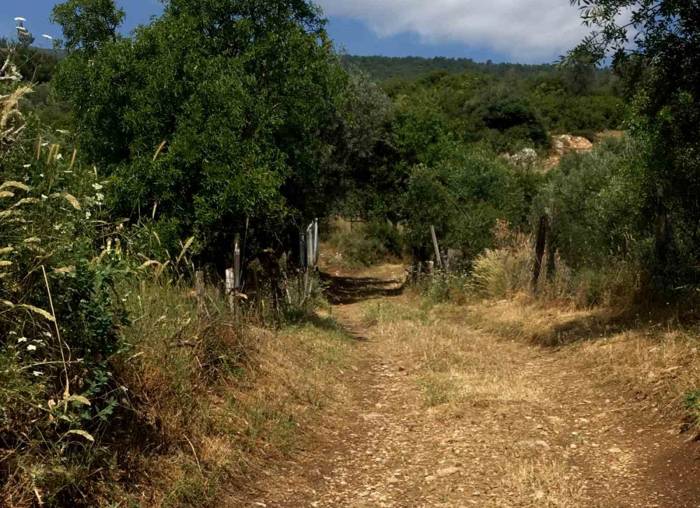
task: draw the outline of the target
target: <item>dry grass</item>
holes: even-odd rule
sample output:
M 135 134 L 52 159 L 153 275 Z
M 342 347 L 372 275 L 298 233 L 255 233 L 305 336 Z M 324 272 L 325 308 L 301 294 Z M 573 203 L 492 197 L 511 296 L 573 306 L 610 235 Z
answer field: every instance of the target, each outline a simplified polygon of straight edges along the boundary
M 130 396 L 136 417 L 132 431 L 141 435 L 131 441 L 128 461 L 137 473 L 125 483 L 122 491 L 106 495 L 107 500 L 127 499 L 142 506 L 236 506 L 238 493 L 267 461 L 291 454 L 303 440 L 310 423 L 328 402 L 344 398 L 343 385 L 338 379 L 350 356 L 350 346 L 347 337 L 328 319 L 284 328 L 278 332 L 249 327 L 241 329 L 228 322 L 223 311 L 216 311 L 217 299 L 215 292 L 211 294 L 210 316 L 197 318 L 196 304 L 185 290 L 159 285 L 143 284 L 133 293 L 130 301 L 137 319 L 126 334 L 131 346 L 118 371 L 120 381 L 130 388 Z M 128 485 L 139 485 L 138 492 L 128 492 Z
M 484 506 L 503 506 L 562 507 L 595 506 L 602 493 L 589 483 L 585 470 L 590 466 L 597 468 L 607 459 L 596 450 L 573 467 L 569 445 L 574 439 L 576 422 L 585 421 L 575 397 L 571 399 L 571 386 L 605 406 L 606 394 L 621 394 L 637 402 L 643 399 L 651 412 L 678 420 L 683 416 L 683 401 L 686 395 L 700 386 L 700 368 L 697 333 L 671 326 L 661 327 L 652 323 L 625 328 L 621 315 L 600 309 L 581 309 L 572 304 L 561 307 L 546 305 L 523 296 L 505 300 L 479 302 L 465 307 L 452 304 L 431 305 L 412 293 L 397 300 L 364 303 L 364 318 L 375 336 L 382 338 L 383 356 L 402 359 L 419 391 L 424 405 L 432 417 L 446 425 L 455 420 L 471 422 L 470 441 L 486 444 L 487 453 L 477 452 L 480 468 L 497 470 L 500 483 Z M 538 416 L 546 421 L 550 417 L 565 429 L 563 433 L 549 433 L 547 425 L 534 426 Z M 600 445 L 603 451 L 612 445 Z
M 510 339 L 525 340 L 534 344 L 569 348 L 579 367 L 604 384 L 616 388 L 625 390 L 629 397 L 647 400 L 649 405 L 663 414 L 676 418 L 682 417 L 684 411 L 683 402 L 686 396 L 700 387 L 700 365 L 699 359 L 700 333 L 696 328 L 685 328 L 672 321 L 660 322 L 630 318 L 628 314 L 608 308 L 579 309 L 573 306 L 547 305 L 522 296 L 516 299 L 483 302 L 470 306 L 466 312 L 470 323 L 485 331 Z
M 474 457 L 475 488 L 482 491 L 477 499 L 482 506 L 569 507 L 593 506 L 584 478 L 572 469 L 567 456 L 546 444 L 539 446 L 543 439 L 552 440 L 534 427 L 532 414 L 554 415 L 561 409 L 551 397 L 550 391 L 541 379 L 541 352 L 520 340 L 504 340 L 469 326 L 468 315 L 473 309 L 451 304 L 429 305 L 416 294 L 409 294 L 397 300 L 364 303 L 364 317 L 374 336 L 381 337 L 382 356 L 401 359 L 417 386 L 428 415 L 447 433 L 451 426 L 469 426 L 468 448 L 460 451 L 460 456 Z M 450 494 L 445 500 L 445 506 L 452 506 Z M 490 490 L 489 497 L 485 497 L 484 489 Z
M 514 506 L 513 501 L 517 499 L 517 506 L 539 508 L 543 507 L 552 508 L 571 508 L 585 506 L 591 508 L 595 505 L 586 497 L 583 483 L 572 476 L 569 469 L 560 461 L 539 457 L 534 457 L 521 461 L 516 467 L 504 469 L 502 481 L 505 489 L 513 492 L 513 498 L 499 502 L 498 506 Z
M 514 372 L 512 367 L 502 359 L 523 349 L 520 344 L 509 342 L 495 344 L 492 337 L 465 327 L 462 319 L 457 318 L 462 311 L 454 305 L 441 305 L 430 308 L 417 309 L 410 296 L 403 303 L 393 302 L 369 303 L 365 304 L 365 321 L 376 323 L 375 333 L 381 336 L 393 354 L 405 358 L 407 363 L 418 369 L 418 382 L 423 392 L 427 406 L 472 403 L 504 404 L 536 401 L 540 396 L 539 388 L 520 381 L 522 372 Z

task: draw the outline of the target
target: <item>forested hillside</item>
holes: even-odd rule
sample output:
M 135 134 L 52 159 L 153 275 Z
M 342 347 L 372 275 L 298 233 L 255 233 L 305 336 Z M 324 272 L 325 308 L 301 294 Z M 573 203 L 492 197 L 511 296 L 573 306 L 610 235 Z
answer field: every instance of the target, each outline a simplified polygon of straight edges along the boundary
M 347 66 L 356 68 L 379 81 L 385 81 L 395 79 L 415 80 L 434 73 L 462 74 L 466 72 L 475 73 L 488 73 L 494 75 L 502 76 L 507 74 L 525 77 L 552 71 L 553 66 L 548 64 L 534 65 L 506 63 L 495 63 L 491 62 L 483 63 L 469 59 L 437 57 L 433 58 L 409 57 L 359 56 L 343 55 L 342 60 Z
M 575 436 L 589 423 L 607 451 L 620 449 L 604 429 L 617 428 L 636 436 L 634 416 L 617 419 L 616 401 L 649 401 L 660 424 L 637 408 L 647 445 L 625 443 L 629 458 L 655 440 L 681 453 L 666 428 L 680 425 L 694 443 L 700 430 L 700 371 L 697 365 L 697 293 L 700 282 L 699 11 L 694 2 L 575 0 L 584 21 L 597 31 L 554 65 L 480 64 L 470 60 L 358 57 L 337 54 L 321 9 L 307 0 L 168 0 L 162 14 L 126 36 L 121 29 L 126 13 L 112 0 L 66 0 L 55 4 L 50 17 L 64 32 L 55 52 L 36 50 L 24 25 L 19 40 L 0 41 L 0 506 L 249 506 L 257 483 L 274 477 L 268 468 L 298 459 L 300 449 L 324 463 L 295 467 L 316 482 L 332 454 L 342 464 L 357 460 L 357 472 L 387 467 L 400 447 L 421 454 L 403 481 L 396 470 L 378 469 L 387 490 L 406 487 L 395 506 L 429 505 L 448 499 L 458 507 L 464 495 L 447 484 L 484 458 L 497 505 L 620 506 L 610 493 L 627 492 L 633 457 L 602 487 L 581 476 L 598 470 L 601 448 L 577 458 L 582 441 L 556 443 L 559 457 L 510 460 L 512 429 L 528 434 L 526 449 L 550 453 L 549 430 Z M 377 506 L 387 500 L 341 468 L 340 497 L 329 491 L 322 506 L 353 505 L 359 492 Z M 315 487 L 298 492 L 291 475 L 276 483 L 280 505 L 317 506 Z M 481 437 L 453 465 L 441 462 L 439 448 L 464 436 L 467 421 Z M 651 483 L 663 506 L 695 496 L 692 484 L 675 498 L 664 496 L 673 485 L 646 468 L 634 481 Z M 526 419 L 563 410 L 564 418 L 544 424 Z M 632 32 L 618 25 L 622 12 L 632 11 Z M 444 486 L 444 493 L 412 488 L 422 483 Z M 312 435 L 334 429 L 314 449 Z M 352 440 L 337 428 L 351 418 Z M 545 373 L 561 383 L 549 391 Z M 484 486 L 467 486 L 479 500 Z M 440 444 L 425 438 L 440 429 Z M 629 491 L 642 504 L 646 491 Z

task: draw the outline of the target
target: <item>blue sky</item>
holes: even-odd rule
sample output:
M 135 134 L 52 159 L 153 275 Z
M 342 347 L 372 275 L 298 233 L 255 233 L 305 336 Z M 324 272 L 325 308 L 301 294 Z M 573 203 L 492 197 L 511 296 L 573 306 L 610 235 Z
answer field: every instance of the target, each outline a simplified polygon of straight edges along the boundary
M 511 61 L 528 63 L 551 62 L 581 39 L 584 34 L 576 9 L 571 7 L 568 0 L 434 0 L 317 0 L 330 20 L 329 31 L 338 46 L 349 53 L 362 55 L 467 57 L 477 60 Z M 43 33 L 60 37 L 60 30 L 49 22 L 50 11 L 56 0 L 0 0 L 0 35 L 14 36 L 14 16 L 26 17 L 29 29 L 37 36 Z M 129 31 L 161 11 L 160 0 L 116 0 L 128 13 L 124 29 Z M 37 37 L 38 44 L 48 46 L 48 42 Z

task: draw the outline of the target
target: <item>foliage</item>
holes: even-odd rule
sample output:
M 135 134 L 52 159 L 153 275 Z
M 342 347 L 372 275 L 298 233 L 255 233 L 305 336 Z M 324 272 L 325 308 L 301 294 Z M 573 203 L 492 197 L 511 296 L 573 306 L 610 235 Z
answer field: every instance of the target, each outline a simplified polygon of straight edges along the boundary
M 527 291 L 531 279 L 532 263 L 531 241 L 526 235 L 513 231 L 507 222 L 499 221 L 494 228 L 493 232 L 495 240 L 493 249 L 487 249 L 474 260 L 473 268 L 470 274 L 469 287 L 475 294 L 491 298 L 505 298 L 521 291 Z
M 698 238 L 697 220 L 700 215 L 697 198 L 700 182 L 697 178 L 700 160 L 697 155 L 700 141 L 698 130 L 700 111 L 697 100 L 699 94 L 700 44 L 697 3 L 672 0 L 573 0 L 581 9 L 584 21 L 595 30 L 569 57 L 601 60 L 612 52 L 615 68 L 626 76 L 626 89 L 634 104 L 633 134 L 647 144 L 646 160 L 640 167 L 644 184 L 645 214 L 647 221 L 654 224 L 654 248 L 645 261 L 658 287 L 698 280 Z M 629 24 L 621 24 L 621 19 L 629 19 Z
M 486 141 L 498 152 L 508 151 L 513 152 L 525 147 L 544 149 L 548 148 L 548 133 L 593 133 L 608 129 L 616 129 L 621 125 L 625 109 L 619 95 L 616 79 L 609 70 L 593 69 L 589 66 L 581 68 L 573 64 L 567 67 L 541 66 L 529 72 L 494 73 L 478 68 L 462 74 L 434 73 L 412 81 L 390 81 L 383 84 L 389 95 L 401 104 L 416 104 L 416 109 L 428 99 L 435 113 L 440 115 L 444 128 L 458 140 L 469 143 Z M 588 75 L 585 80 L 580 74 Z
M 467 58 L 455 58 L 437 57 L 433 58 L 369 56 L 343 55 L 343 61 L 350 69 L 358 69 L 380 82 L 416 81 L 431 75 L 436 76 L 459 75 L 467 73 L 472 74 L 484 74 L 493 76 L 497 78 L 512 77 L 519 79 L 527 79 L 548 74 L 557 74 L 556 66 L 549 64 L 533 65 L 514 63 L 477 62 Z M 607 79 L 605 71 L 592 72 L 594 80 Z M 580 86 L 580 79 L 574 79 L 576 86 Z
M 442 249 L 458 249 L 467 262 L 486 248 L 491 247 L 493 240 L 492 232 L 497 220 L 502 219 L 518 224 L 526 206 L 525 193 L 514 170 L 485 149 L 471 149 L 458 145 L 452 145 L 452 151 L 433 167 L 418 164 L 412 172 L 406 197 L 405 208 L 408 224 L 406 237 L 409 245 L 419 258 L 427 258 L 433 250 L 429 226 L 435 226 Z
M 400 258 L 403 253 L 404 244 L 402 235 L 398 228 L 389 222 L 373 221 L 367 223 L 357 223 L 348 228 L 337 226 L 328 239 L 328 243 L 337 253 L 333 260 L 333 264 L 341 264 L 352 268 L 359 266 L 371 266 L 391 258 Z
M 647 255 L 653 231 L 645 217 L 644 210 L 644 183 L 638 170 L 643 160 L 644 146 L 629 139 L 618 141 L 611 140 L 597 147 L 589 154 L 572 154 L 564 158 L 559 167 L 549 175 L 549 180 L 538 198 L 537 209 L 551 217 L 552 238 L 565 262 L 574 268 L 589 267 L 600 267 L 613 260 L 623 260 L 639 262 Z
M 700 391 L 695 391 L 687 394 L 685 400 L 686 409 L 687 409 L 694 424 L 700 424 Z
M 54 7 L 52 21 L 62 26 L 65 39 L 63 42 L 67 50 L 75 50 L 79 48 L 89 52 L 95 52 L 100 45 L 113 40 L 117 37 L 117 29 L 125 17 L 125 12 L 117 8 L 114 0 L 69 0 Z
M 345 170 L 335 145 L 345 127 L 351 129 L 352 118 L 343 127 L 339 117 L 346 77 L 333 53 L 316 8 L 301 0 L 262 3 L 240 0 L 170 1 L 162 17 L 137 31 L 133 39 L 102 40 L 97 33 L 95 45 L 83 40 L 61 64 L 55 86 L 72 104 L 79 128 L 79 138 L 87 158 L 103 163 L 114 180 L 112 201 L 118 214 L 135 219 L 150 213 L 157 223 L 164 224 L 179 238 L 196 235 L 198 249 L 206 260 L 220 261 L 228 256 L 234 235 L 252 225 L 249 237 L 252 247 L 288 247 L 296 236 L 291 227 L 311 217 L 324 215 L 342 188 L 335 184 Z M 160 145 L 158 158 L 153 156 Z
M 43 50 L 16 43 L 6 39 L 0 38 L 0 60 L 5 61 L 11 54 L 12 61 L 18 68 L 19 73 L 28 80 L 33 83 L 39 84 L 48 83 L 52 78 L 59 60 L 58 56 L 55 52 Z
M 4 486 L 2 504 L 27 504 L 27 497 L 42 496 L 47 504 L 60 504 L 76 498 L 88 467 L 84 465 L 99 458 L 101 451 L 85 454 L 114 411 L 117 399 L 107 360 L 120 349 L 119 331 L 129 322 L 115 284 L 128 270 L 118 250 L 95 250 L 101 236 L 110 234 L 102 218 L 103 184 L 93 170 L 77 164 L 61 144 L 51 142 L 56 134 L 37 130 L 34 121 L 27 122 L 18 108 L 22 95 L 30 91 L 26 85 L 16 82 L 2 95 L 3 125 L 12 135 L 4 139 L 0 149 L 0 235 L 3 239 L 0 264 L 0 362 L 3 366 L 3 382 L 0 388 L 0 444 L 7 459 L 0 473 Z

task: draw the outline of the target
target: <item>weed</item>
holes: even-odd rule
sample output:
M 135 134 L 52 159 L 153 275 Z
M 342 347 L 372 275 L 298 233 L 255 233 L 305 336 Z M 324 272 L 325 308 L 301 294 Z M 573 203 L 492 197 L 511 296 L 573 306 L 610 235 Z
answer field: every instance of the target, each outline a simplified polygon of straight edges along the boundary
M 688 393 L 685 398 L 685 406 L 689 414 L 689 416 L 694 425 L 700 426 L 700 390 L 696 390 Z

